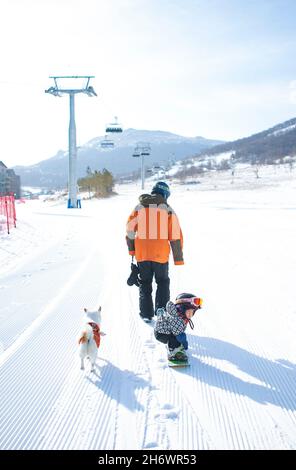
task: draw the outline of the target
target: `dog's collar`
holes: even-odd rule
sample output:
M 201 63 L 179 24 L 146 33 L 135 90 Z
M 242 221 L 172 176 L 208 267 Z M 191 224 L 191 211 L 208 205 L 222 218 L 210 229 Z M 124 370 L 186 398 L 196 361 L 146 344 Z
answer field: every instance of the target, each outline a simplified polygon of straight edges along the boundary
M 91 326 L 94 331 L 98 331 L 99 329 L 99 325 L 97 323 L 93 322 L 91 322 L 87 323 Z

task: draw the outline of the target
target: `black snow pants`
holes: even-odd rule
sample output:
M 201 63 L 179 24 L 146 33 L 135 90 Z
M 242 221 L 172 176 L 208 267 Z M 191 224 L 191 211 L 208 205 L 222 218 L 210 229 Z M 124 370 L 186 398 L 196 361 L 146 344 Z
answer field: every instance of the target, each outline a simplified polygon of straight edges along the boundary
M 156 339 L 162 343 L 167 344 L 168 344 L 169 349 L 173 350 L 174 349 L 180 346 L 182 344 L 175 338 L 177 337 L 172 334 L 166 334 L 155 331 L 154 334 Z
M 160 263 L 152 261 L 143 261 L 138 263 L 140 275 L 139 299 L 140 317 L 152 319 L 157 309 L 162 307 L 165 308 L 170 296 L 170 288 L 169 290 L 170 280 L 168 274 L 168 263 Z M 152 285 L 153 279 L 154 277 L 157 285 L 155 300 L 155 306 L 153 305 L 152 292 Z

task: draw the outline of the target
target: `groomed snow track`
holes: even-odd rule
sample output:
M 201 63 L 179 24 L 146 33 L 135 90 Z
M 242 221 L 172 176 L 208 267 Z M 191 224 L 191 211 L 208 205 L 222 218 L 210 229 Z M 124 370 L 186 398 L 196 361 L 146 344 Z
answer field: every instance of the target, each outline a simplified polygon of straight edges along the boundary
M 2 313 L 1 341 L 5 350 L 0 357 L 0 449 L 167 449 L 188 450 L 213 449 L 295 449 L 296 402 L 295 397 L 295 366 L 287 360 L 274 360 L 251 339 L 245 337 L 243 344 L 230 342 L 227 337 L 219 334 L 219 318 L 205 322 L 200 313 L 194 332 L 188 331 L 191 368 L 174 370 L 167 368 L 165 348 L 154 339 L 153 325 L 143 324 L 138 315 L 137 289 L 127 287 L 128 261 L 122 236 L 128 202 L 123 198 L 117 202 L 118 217 L 102 232 L 102 220 L 107 220 L 114 201 L 104 201 L 99 206 L 100 216 L 92 215 L 91 208 L 81 227 L 81 217 L 77 211 L 73 211 L 73 218 L 67 219 L 57 241 L 46 248 L 42 254 L 1 279 L 2 302 L 8 302 L 14 292 L 16 307 L 14 315 Z M 77 353 L 77 338 L 81 325 L 82 308 L 102 305 L 103 329 L 107 335 L 103 337 L 95 372 L 80 371 Z M 172 292 L 178 291 L 180 281 L 172 268 Z M 56 223 L 60 217 L 53 211 L 48 216 Z M 109 249 L 105 249 L 107 235 Z

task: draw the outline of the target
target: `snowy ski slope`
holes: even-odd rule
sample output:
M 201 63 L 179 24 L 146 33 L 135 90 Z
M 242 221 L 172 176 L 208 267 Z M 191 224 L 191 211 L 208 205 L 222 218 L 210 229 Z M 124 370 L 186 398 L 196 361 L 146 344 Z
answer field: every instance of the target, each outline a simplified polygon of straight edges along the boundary
M 82 210 L 66 210 L 64 203 L 30 201 L 18 206 L 18 226 L 9 236 L 0 231 L 0 343 L 0 449 L 174 449 L 178 450 L 217 449 L 296 449 L 295 291 L 296 183 L 291 179 L 275 186 L 239 189 L 234 185 L 222 191 L 189 186 L 173 187 L 170 202 L 178 214 L 184 234 L 185 266 L 170 266 L 172 298 L 182 291 L 191 291 L 204 298 L 204 308 L 194 318 L 195 330 L 188 329 L 190 369 L 167 369 L 165 348 L 154 339 L 153 326 L 144 324 L 138 317 L 137 287 L 126 286 L 130 263 L 124 239 L 125 222 L 141 191 L 137 185 L 118 186 L 118 196 L 108 200 L 84 201 Z M 107 333 L 102 339 L 95 372 L 81 371 L 77 354 L 77 337 L 80 331 L 83 306 L 91 308 L 102 304 L 102 329 Z

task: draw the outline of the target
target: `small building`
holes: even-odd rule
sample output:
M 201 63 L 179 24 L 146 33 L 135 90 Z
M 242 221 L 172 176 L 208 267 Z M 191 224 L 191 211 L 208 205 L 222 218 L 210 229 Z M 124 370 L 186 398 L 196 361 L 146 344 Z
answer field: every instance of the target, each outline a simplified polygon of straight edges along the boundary
M 1 161 L 0 162 L 0 196 L 2 195 L 6 195 L 10 193 L 14 194 L 16 199 L 19 199 L 21 196 L 21 185 L 20 176 L 16 175 L 14 171 L 14 170 L 7 168 L 5 164 Z

